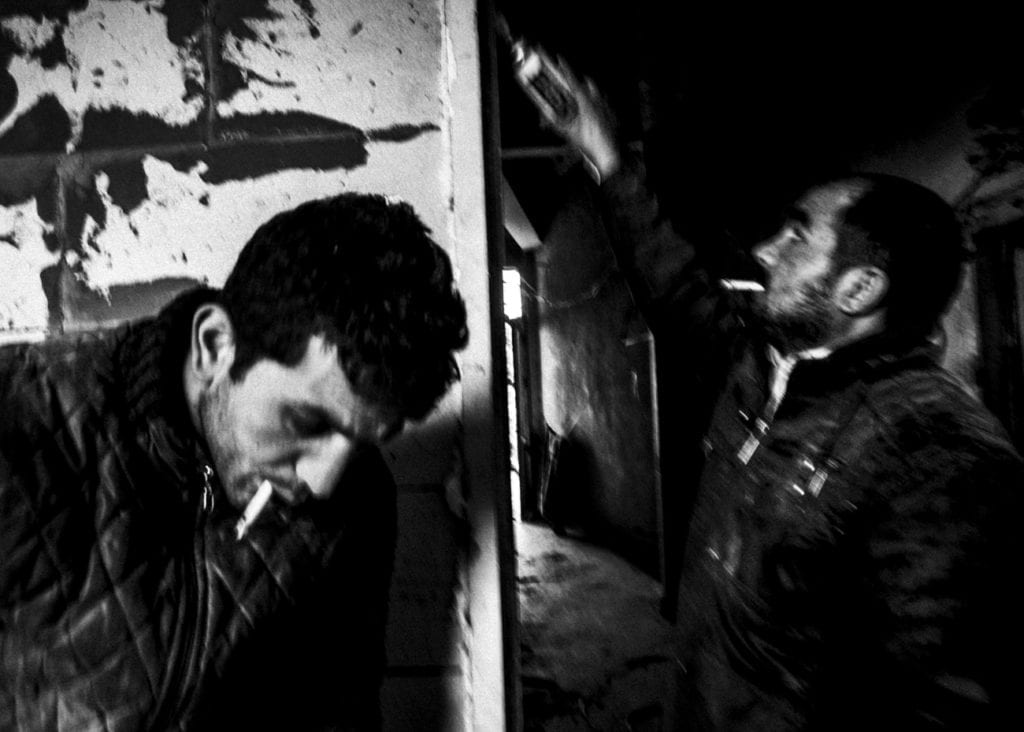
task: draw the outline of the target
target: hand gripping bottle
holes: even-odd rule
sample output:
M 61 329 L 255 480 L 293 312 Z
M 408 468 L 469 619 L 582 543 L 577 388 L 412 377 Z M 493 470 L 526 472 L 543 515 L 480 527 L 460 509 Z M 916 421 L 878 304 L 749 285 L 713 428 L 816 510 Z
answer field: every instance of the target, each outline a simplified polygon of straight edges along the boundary
M 514 74 L 518 82 L 541 111 L 550 121 L 560 125 L 569 124 L 575 119 L 579 111 L 578 105 L 568 80 L 559 68 L 543 50 L 521 39 L 513 40 L 506 23 L 502 17 L 498 22 L 498 33 L 511 43 L 512 58 Z

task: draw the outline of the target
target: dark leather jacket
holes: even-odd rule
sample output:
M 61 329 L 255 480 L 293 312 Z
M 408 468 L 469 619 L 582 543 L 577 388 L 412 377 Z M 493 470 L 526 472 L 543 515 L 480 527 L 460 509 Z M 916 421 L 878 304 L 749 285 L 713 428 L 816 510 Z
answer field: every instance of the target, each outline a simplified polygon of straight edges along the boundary
M 192 312 L 216 293 L 201 290 L 181 297 L 157 318 L 84 337 L 0 348 L 0 729 L 229 729 L 378 728 L 380 721 L 378 691 L 384 664 L 383 635 L 395 537 L 395 487 L 379 453 L 369 451 L 351 465 L 331 500 L 290 507 L 272 502 L 242 541 L 235 541 L 233 527 L 239 513 L 227 502 L 187 416 L 181 378 Z
M 776 412 L 767 409 L 771 368 L 766 343 L 751 312 L 719 289 L 695 250 L 677 236 L 645 189 L 640 168 L 629 168 L 605 183 L 619 259 L 654 332 L 659 351 L 686 364 L 696 391 L 684 406 L 706 410 L 703 467 L 695 489 L 677 587 L 678 659 L 687 672 L 683 714 L 693 729 L 993 729 L 1009 724 L 1012 697 L 1021 682 L 1020 528 L 1024 467 L 996 420 L 937 362 L 935 346 L 880 334 L 843 348 L 821 360 L 797 362 Z

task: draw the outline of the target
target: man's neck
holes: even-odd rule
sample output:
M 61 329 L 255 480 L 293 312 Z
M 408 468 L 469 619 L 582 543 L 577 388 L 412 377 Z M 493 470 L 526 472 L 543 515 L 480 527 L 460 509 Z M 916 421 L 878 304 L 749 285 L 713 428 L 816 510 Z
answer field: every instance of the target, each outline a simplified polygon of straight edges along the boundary
M 800 360 L 822 358 L 842 348 L 882 332 L 885 326 L 883 313 L 874 313 L 867 316 L 849 319 L 840 327 L 833 329 L 833 333 L 817 344 L 804 344 L 794 345 L 782 344 L 770 346 L 780 358 L 790 360 Z
M 849 322 L 849 327 L 842 332 L 830 338 L 823 344 L 785 352 L 773 345 L 769 345 L 768 355 L 772 365 L 772 372 L 769 387 L 769 396 L 765 409 L 766 418 L 771 419 L 787 390 L 789 378 L 795 365 L 801 361 L 823 360 L 839 349 L 865 339 L 883 330 L 883 323 L 880 318 L 864 317 Z

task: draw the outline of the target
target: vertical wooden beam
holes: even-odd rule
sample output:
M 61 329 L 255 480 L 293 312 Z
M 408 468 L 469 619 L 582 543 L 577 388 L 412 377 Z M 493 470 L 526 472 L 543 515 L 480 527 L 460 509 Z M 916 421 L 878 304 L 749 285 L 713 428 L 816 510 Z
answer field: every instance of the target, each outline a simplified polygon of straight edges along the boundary
M 493 39 L 493 9 L 490 0 L 444 0 L 445 26 L 447 30 L 451 114 L 452 204 L 455 217 L 455 260 L 461 289 L 467 303 L 471 342 L 462 355 L 464 481 L 471 534 L 467 580 L 468 691 L 471 696 L 465 724 L 471 730 L 519 730 L 517 614 L 511 510 L 502 303 L 502 267 L 504 259 L 495 49 Z

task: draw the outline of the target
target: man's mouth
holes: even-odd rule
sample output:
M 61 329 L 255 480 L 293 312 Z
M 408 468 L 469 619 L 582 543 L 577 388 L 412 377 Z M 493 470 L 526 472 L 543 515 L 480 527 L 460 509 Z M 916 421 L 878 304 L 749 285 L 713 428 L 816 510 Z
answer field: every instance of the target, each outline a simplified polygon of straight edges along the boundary
M 274 482 L 274 492 L 291 505 L 297 505 L 304 502 L 313 494 L 305 483 Z

